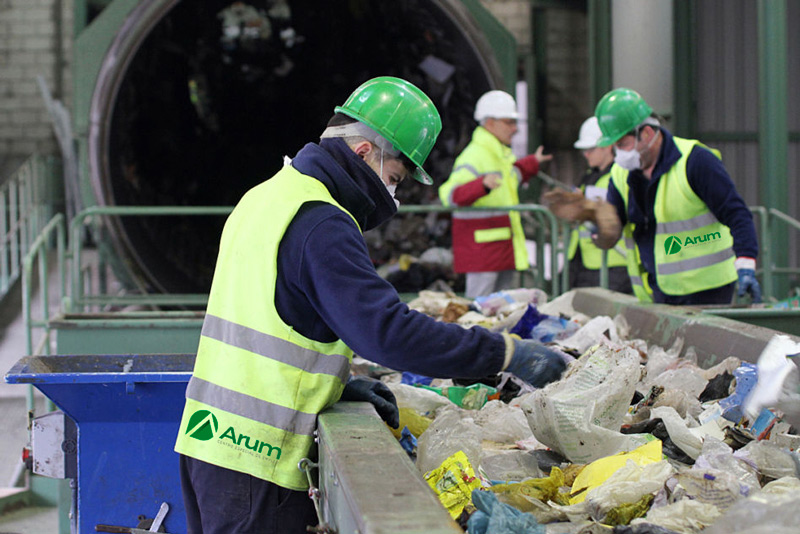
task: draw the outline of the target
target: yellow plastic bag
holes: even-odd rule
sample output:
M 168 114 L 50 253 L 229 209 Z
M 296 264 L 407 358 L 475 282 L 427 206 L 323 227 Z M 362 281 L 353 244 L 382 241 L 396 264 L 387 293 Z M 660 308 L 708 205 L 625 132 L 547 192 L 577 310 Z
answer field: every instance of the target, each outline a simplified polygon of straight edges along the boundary
M 511 505 L 524 512 L 530 512 L 536 507 L 532 504 L 534 500 L 545 503 L 552 501 L 563 505 L 567 504 L 566 495 L 560 492 L 560 488 L 565 485 L 565 478 L 562 470 L 554 466 L 548 477 L 529 479 L 517 483 L 499 484 L 492 486 L 489 490 L 497 494 L 501 501 Z
M 631 460 L 640 466 L 658 462 L 662 460 L 662 441 L 655 439 L 631 451 L 601 458 L 590 463 L 584 468 L 576 478 L 572 486 L 571 497 L 569 503 L 574 504 L 583 502 L 588 491 L 603 484 L 609 477 Z
M 471 502 L 471 494 L 473 490 L 481 487 L 481 480 L 477 478 L 467 457 L 463 451 L 458 451 L 443 462 L 440 467 L 425 474 L 424 479 L 438 496 L 441 503 L 448 511 L 453 519 L 457 519 L 461 514 L 465 506 Z
M 412 435 L 417 438 L 428 428 L 432 421 L 431 419 L 420 414 L 415 410 L 411 408 L 399 408 L 399 427 L 396 429 L 389 427 L 393 434 L 397 439 L 401 439 L 403 427 L 407 426 Z

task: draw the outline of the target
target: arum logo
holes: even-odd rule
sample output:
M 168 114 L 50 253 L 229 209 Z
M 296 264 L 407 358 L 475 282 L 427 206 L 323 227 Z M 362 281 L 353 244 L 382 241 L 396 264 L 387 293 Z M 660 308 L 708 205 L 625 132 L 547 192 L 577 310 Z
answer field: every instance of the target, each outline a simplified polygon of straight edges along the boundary
M 677 236 L 668 236 L 665 242 L 665 253 L 668 255 L 676 254 L 681 251 L 682 248 L 714 241 L 721 238 L 721 232 L 714 232 L 703 235 L 691 236 L 686 237 L 682 244 Z
M 279 460 L 282 452 L 281 448 L 275 446 L 237 431 L 233 426 L 229 426 L 219 437 L 218 443 L 225 444 L 226 439 L 229 443 L 227 445 L 240 450 L 249 450 L 254 452 L 248 454 L 262 454 L 272 458 L 275 454 L 275 459 Z M 217 417 L 208 410 L 196 410 L 189 419 L 186 432 L 190 437 L 202 441 L 209 441 L 217 435 L 219 425 Z
M 678 253 L 682 247 L 681 242 L 679 238 L 675 236 L 668 236 L 665 242 L 665 254 L 669 255 Z
M 207 441 L 213 438 L 218 430 L 218 420 L 214 414 L 207 410 L 198 410 L 191 416 L 187 426 L 186 434 L 195 439 L 203 441 Z

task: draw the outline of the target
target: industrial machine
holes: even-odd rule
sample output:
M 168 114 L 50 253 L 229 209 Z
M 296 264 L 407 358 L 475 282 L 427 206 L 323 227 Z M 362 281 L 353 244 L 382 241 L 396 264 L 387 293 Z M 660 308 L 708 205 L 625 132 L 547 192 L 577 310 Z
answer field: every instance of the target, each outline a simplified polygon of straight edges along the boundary
M 391 74 L 409 79 L 430 95 L 443 117 L 444 130 L 426 165 L 437 176 L 448 175 L 457 152 L 466 144 L 472 129 L 472 107 L 480 94 L 495 87 L 512 90 L 517 77 L 517 45 L 512 35 L 475 0 L 416 0 L 405 2 L 322 2 L 271 0 L 260 6 L 221 0 L 198 3 L 173 0 L 113 0 L 79 31 L 75 44 L 75 77 L 74 130 L 78 142 L 79 184 L 68 184 L 67 191 L 76 191 L 74 213 L 90 206 L 233 206 L 244 192 L 280 169 L 283 159 L 320 135 L 336 104 L 367 78 Z M 224 220 L 218 217 L 150 217 L 124 218 L 108 215 L 107 233 L 96 236 L 117 277 L 130 289 L 142 292 L 199 293 L 209 290 L 217 241 Z M 404 204 L 420 204 L 430 192 L 418 187 L 404 189 Z M 78 26 L 87 14 L 77 12 Z

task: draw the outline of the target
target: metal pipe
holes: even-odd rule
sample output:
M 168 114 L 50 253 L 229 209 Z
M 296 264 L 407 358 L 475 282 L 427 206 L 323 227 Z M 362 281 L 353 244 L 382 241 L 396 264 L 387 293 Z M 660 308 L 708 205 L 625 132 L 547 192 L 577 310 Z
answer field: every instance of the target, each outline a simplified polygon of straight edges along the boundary
M 759 106 L 759 170 L 762 202 L 765 206 L 787 212 L 789 207 L 788 188 L 788 161 L 787 76 L 788 69 L 787 54 L 787 0 L 758 0 Z M 788 236 L 782 228 L 771 225 L 769 236 L 773 245 L 773 262 L 775 266 L 788 265 L 789 251 L 785 245 Z M 778 295 L 787 294 L 789 286 L 788 280 L 774 281 L 774 292 Z M 764 267 L 771 269 L 774 265 L 770 264 Z

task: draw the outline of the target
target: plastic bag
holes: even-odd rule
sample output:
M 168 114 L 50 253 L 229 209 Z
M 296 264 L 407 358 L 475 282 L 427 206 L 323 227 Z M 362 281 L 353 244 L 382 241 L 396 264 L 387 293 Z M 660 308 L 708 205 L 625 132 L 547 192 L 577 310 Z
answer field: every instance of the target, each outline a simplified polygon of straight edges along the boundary
M 733 453 L 733 456 L 755 466 L 762 475 L 774 479 L 779 479 L 785 477 L 798 477 L 798 458 L 792 453 L 768 441 L 752 441 L 742 448 Z
M 793 424 L 800 423 L 800 397 L 797 386 L 798 369 L 791 357 L 800 355 L 800 343 L 793 342 L 787 335 L 776 335 L 771 338 L 759 357 L 757 365 L 758 373 L 757 383 L 745 402 L 745 413 L 752 421 L 756 418 L 764 407 L 775 406 L 778 402 L 783 400 L 788 405 L 783 408 L 787 413 L 789 422 Z
M 433 379 L 432 377 L 425 376 L 412 373 L 408 372 L 403 372 L 401 382 L 402 384 L 413 385 L 417 384 L 430 385 Z
M 453 519 L 458 518 L 466 505 L 470 503 L 472 491 L 482 486 L 481 482 L 475 475 L 473 468 L 463 451 L 458 451 L 451 456 L 445 459 L 440 466 L 424 475 L 425 480 L 437 495 L 441 503 L 448 511 Z
M 648 388 L 654 386 L 660 386 L 665 388 L 665 390 L 676 390 L 683 391 L 692 398 L 696 399 L 703 391 L 708 383 L 708 380 L 703 377 L 700 369 L 695 366 L 686 366 L 680 368 L 667 370 L 655 376 L 648 374 L 648 380 L 644 383 Z
M 438 412 L 436 418 L 418 439 L 416 465 L 420 472 L 424 473 L 435 469 L 456 452 L 463 451 L 469 459 L 471 465 L 479 466 L 482 455 L 481 441 L 482 437 L 482 429 L 474 423 L 471 417 L 467 417 L 468 412 L 454 406 L 445 408 Z
M 557 467 L 553 467 L 549 476 L 545 477 L 524 480 L 517 483 L 498 484 L 491 487 L 490 491 L 497 494 L 501 501 L 511 505 L 520 510 L 526 512 L 532 511 L 539 505 L 552 501 L 564 505 L 568 503 L 569 495 L 565 493 L 561 493 L 561 489 L 566 483 L 564 472 Z
M 422 388 L 399 383 L 388 383 L 387 385 L 391 390 L 395 396 L 397 402 L 398 408 L 410 408 L 423 415 L 432 413 L 437 409 L 446 405 L 454 405 L 450 400 L 432 391 Z
M 548 316 L 533 327 L 530 333 L 530 338 L 544 343 L 548 343 L 565 339 L 571 336 L 579 328 L 578 324 L 560 317 L 554 317 Z
M 666 528 L 673 531 L 683 533 L 693 533 L 698 532 L 712 524 L 720 517 L 721 513 L 715 506 L 697 501 L 686 499 L 660 508 L 652 507 L 644 518 L 638 518 L 631 521 L 632 526 L 649 523 Z
M 590 491 L 602 485 L 629 462 L 642 466 L 652 463 L 660 462 L 662 458 L 661 441 L 654 440 L 626 453 L 622 453 L 598 459 L 586 466 L 576 478 L 572 486 L 570 504 L 575 504 L 584 501 Z M 626 502 L 633 502 L 638 498 Z
M 545 526 L 538 523 L 534 516 L 521 512 L 513 507 L 499 501 L 496 495 L 490 492 L 478 490 L 473 490 L 472 501 L 477 510 L 469 519 L 467 525 L 469 534 L 546 534 Z
M 511 481 L 518 481 L 530 478 L 537 478 L 542 476 L 542 473 L 538 466 L 537 457 L 528 451 L 514 450 L 510 450 L 488 451 L 484 450 L 479 471 L 494 483 L 505 483 Z
M 748 462 L 744 454 L 735 455 L 732 449 L 725 443 L 708 435 L 704 441 L 701 453 L 692 468 L 694 470 L 715 470 L 724 472 L 735 477 L 740 486 L 739 493 L 743 495 L 748 495 L 752 492 L 761 489 L 756 468 Z
M 505 313 L 517 307 L 524 307 L 525 304 L 541 305 L 547 302 L 547 296 L 545 292 L 537 288 L 520 288 L 496 292 L 486 296 L 481 296 L 476 298 L 473 303 L 477 311 L 487 316 L 493 316 L 501 313 Z
M 562 347 L 571 348 L 582 354 L 591 347 L 597 344 L 603 339 L 607 339 L 615 343 L 619 343 L 619 339 L 615 322 L 609 316 L 599 316 L 592 319 L 587 323 L 581 327 L 573 334 L 559 343 Z
M 647 353 L 646 372 L 648 377 L 654 377 L 659 375 L 668 369 L 674 367 L 677 363 L 684 343 L 683 339 L 679 337 L 674 342 L 670 349 L 666 350 L 658 346 L 653 346 L 644 351 Z
M 651 419 L 661 419 L 666 428 L 670 438 L 676 446 L 693 459 L 696 459 L 700 454 L 702 447 L 703 441 L 702 437 L 697 435 L 688 428 L 685 421 L 679 415 L 674 408 L 666 406 L 651 409 Z
M 725 398 L 720 400 L 719 404 L 723 411 L 722 417 L 737 424 L 744 414 L 743 405 L 747 397 L 757 381 L 757 366 L 750 363 L 744 362 L 732 372 L 736 381 L 734 393 Z
M 536 439 L 575 463 L 587 463 L 602 457 L 634 449 L 648 441 L 644 435 L 625 435 L 618 432 L 641 374 L 638 352 L 626 347 L 618 351 L 602 345 L 594 348 L 574 363 L 564 378 L 530 394 L 521 403 L 531 429 Z
M 666 482 L 675 472 L 673 467 L 665 460 L 643 465 L 638 465 L 629 460 L 627 464 L 617 471 L 601 485 L 589 491 L 584 502 L 585 507 L 590 517 L 607 523 L 612 520 L 616 523 L 621 523 L 622 517 L 614 519 L 607 517 L 609 513 L 620 508 L 627 504 L 635 503 L 642 504 L 646 501 L 648 509 L 655 494 L 664 488 Z M 630 515 L 624 523 L 630 522 Z
M 473 420 L 483 430 L 483 440 L 508 444 L 524 440 L 533 436 L 524 413 L 520 407 L 506 404 L 498 400 L 491 400 L 477 412 L 473 414 Z

